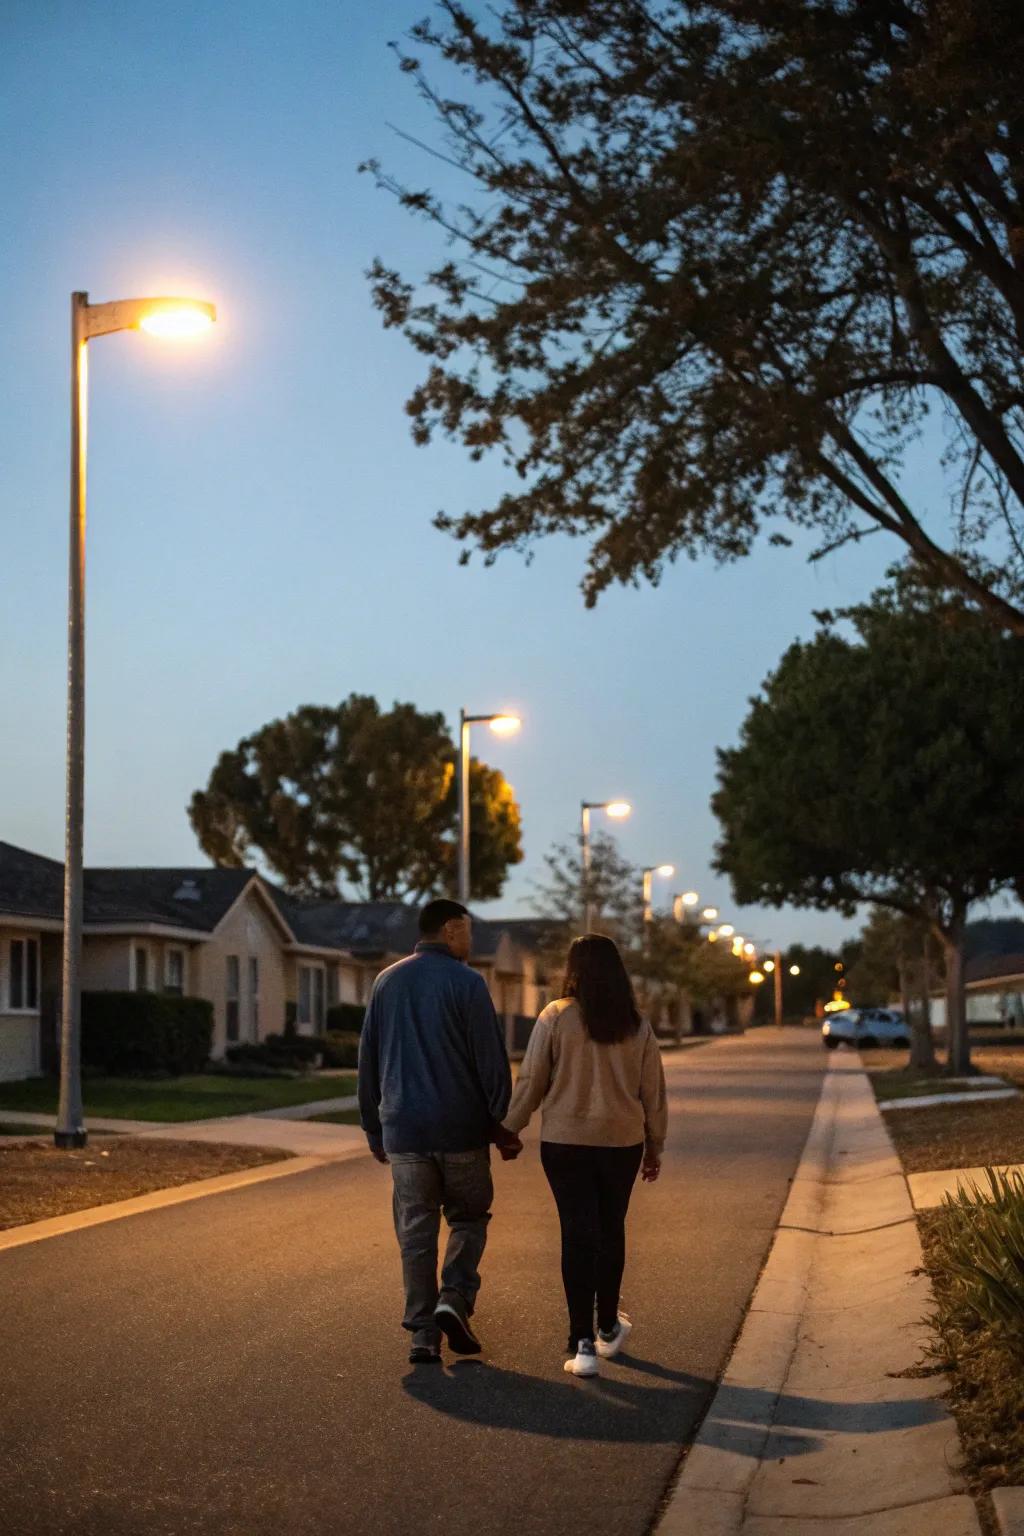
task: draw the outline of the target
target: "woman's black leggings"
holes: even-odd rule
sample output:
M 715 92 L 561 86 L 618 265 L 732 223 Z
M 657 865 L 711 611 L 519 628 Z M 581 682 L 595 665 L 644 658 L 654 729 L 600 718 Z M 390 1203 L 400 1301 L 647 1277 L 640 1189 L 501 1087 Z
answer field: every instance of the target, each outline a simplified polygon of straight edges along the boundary
M 599 1147 L 541 1141 L 541 1161 L 557 1205 L 562 1235 L 562 1274 L 569 1314 L 569 1346 L 574 1352 L 580 1339 L 594 1339 L 595 1305 L 598 1327 L 607 1333 L 615 1327 L 625 1256 L 625 1220 L 633 1186 L 642 1160 L 643 1144 L 629 1147 Z

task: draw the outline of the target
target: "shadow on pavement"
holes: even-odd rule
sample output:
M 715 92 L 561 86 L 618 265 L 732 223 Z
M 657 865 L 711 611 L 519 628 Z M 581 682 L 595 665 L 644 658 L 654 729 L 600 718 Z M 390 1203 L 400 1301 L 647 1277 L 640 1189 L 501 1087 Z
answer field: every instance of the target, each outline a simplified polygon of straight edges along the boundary
M 669 1369 L 655 1362 L 623 1354 L 599 1377 L 589 1380 L 537 1377 L 475 1361 L 463 1360 L 444 1370 L 431 1366 L 413 1368 L 401 1383 L 406 1394 L 427 1408 L 466 1422 L 560 1439 L 587 1439 L 622 1443 L 679 1444 L 699 1419 L 700 1409 L 717 1385 L 705 1377 Z M 772 1434 L 773 1454 L 794 1456 L 820 1449 L 826 1443 L 819 1432 L 867 1434 L 913 1428 L 942 1418 L 944 1410 L 940 1399 L 844 1402 L 787 1393 L 777 1400 L 769 1390 L 736 1385 L 722 1388 L 701 1430 L 703 1442 L 735 1454 L 761 1457 L 766 1436 Z M 646 1386 L 627 1375 L 626 1371 L 668 1385 Z

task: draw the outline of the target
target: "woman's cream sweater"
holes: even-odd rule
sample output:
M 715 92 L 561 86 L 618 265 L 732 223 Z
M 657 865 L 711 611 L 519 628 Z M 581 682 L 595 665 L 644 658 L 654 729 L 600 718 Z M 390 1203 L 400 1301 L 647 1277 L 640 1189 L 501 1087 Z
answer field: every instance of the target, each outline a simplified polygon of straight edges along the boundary
M 504 1125 L 510 1132 L 524 1129 L 537 1107 L 542 1106 L 542 1140 L 592 1146 L 624 1147 L 644 1142 L 648 1151 L 660 1155 L 667 1130 L 666 1087 L 659 1048 L 650 1023 L 644 1020 L 636 1034 L 614 1044 L 595 1043 L 586 1032 L 576 1001 L 569 998 L 555 1001 L 542 1011 L 532 1032 Z

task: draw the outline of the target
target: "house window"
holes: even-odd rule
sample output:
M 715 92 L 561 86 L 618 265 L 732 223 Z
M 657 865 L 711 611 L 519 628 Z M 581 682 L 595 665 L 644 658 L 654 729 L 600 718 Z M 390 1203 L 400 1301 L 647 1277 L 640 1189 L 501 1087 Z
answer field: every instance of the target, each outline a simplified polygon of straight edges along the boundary
M 132 953 L 133 977 L 133 990 L 140 992 L 150 990 L 150 956 L 147 948 L 141 945 L 133 946 Z
M 299 995 L 297 1017 L 297 1025 L 313 1029 L 317 1033 L 322 1032 L 324 1021 L 324 1001 L 325 989 L 323 968 L 318 966 L 299 965 Z
M 177 995 L 182 995 L 184 991 L 184 970 L 185 958 L 184 951 L 179 948 L 167 949 L 165 963 L 165 991 Z
M 254 1042 L 259 1040 L 259 959 L 255 956 L 249 956 L 249 999 L 250 1021 L 250 1037 Z
M 239 1038 L 240 972 L 239 956 L 230 954 L 226 959 L 226 1037 L 229 1042 L 236 1042 Z
M 11 939 L 9 950 L 9 989 L 8 1004 L 11 1011 L 38 1012 L 39 982 L 39 947 L 37 939 Z

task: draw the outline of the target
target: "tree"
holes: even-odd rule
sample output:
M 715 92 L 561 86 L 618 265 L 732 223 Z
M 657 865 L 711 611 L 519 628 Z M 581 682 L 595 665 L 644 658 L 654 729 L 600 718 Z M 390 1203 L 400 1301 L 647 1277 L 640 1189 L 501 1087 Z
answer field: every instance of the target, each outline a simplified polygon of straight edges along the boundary
M 536 912 L 553 924 L 552 939 L 562 959 L 572 938 L 582 932 L 585 907 L 588 903 L 596 914 L 601 931 L 607 932 L 625 949 L 636 947 L 642 924 L 642 879 L 640 870 L 622 856 L 614 839 L 600 830 L 591 837 L 589 876 L 585 885 L 580 838 L 556 844 L 544 858 L 548 874 L 544 880 L 536 882 L 532 903 Z
M 189 817 L 203 850 L 216 864 L 239 867 L 258 854 L 294 894 L 336 897 L 343 881 L 363 899 L 421 898 L 451 889 L 455 885 L 457 807 L 455 781 L 455 748 L 441 714 L 423 714 L 410 704 L 397 704 L 385 712 L 372 697 L 353 694 L 337 707 L 305 706 L 265 726 L 220 756 L 205 789 L 192 795 Z M 509 866 L 521 861 L 520 814 L 512 789 L 497 770 L 470 759 L 471 892 L 479 900 L 499 895 Z
M 1017 0 L 882 0 L 856 5 L 807 0 L 518 0 L 474 17 L 456 0 L 441 0 L 438 19 L 412 29 L 417 52 L 399 54 L 444 133 L 437 155 L 471 187 L 457 205 L 366 165 L 410 211 L 433 222 L 452 249 L 420 286 L 377 259 L 369 277 L 385 326 L 401 328 L 429 366 L 407 405 L 418 443 L 442 431 L 478 457 L 496 451 L 522 482 L 491 507 L 436 520 L 486 559 L 562 530 L 591 541 L 584 590 L 589 604 L 612 582 L 657 581 L 667 561 L 707 553 L 724 562 L 748 554 L 762 531 L 786 544 L 781 521 L 818 531 L 817 553 L 882 530 L 901 540 L 934 584 L 958 589 L 1000 626 L 1024 635 L 1024 378 L 1024 123 L 1019 104 L 1024 42 Z M 899 470 L 929 410 L 945 415 L 952 516 L 944 539 Z M 467 82 L 464 101 L 430 84 L 424 57 Z
M 729 873 L 738 901 L 838 909 L 848 914 L 864 901 L 926 921 L 942 945 L 946 968 L 949 1067 L 957 1073 L 970 1068 L 964 1007 L 963 940 L 969 906 L 1012 884 L 1024 866 L 1024 742 L 1019 729 L 1022 664 L 1021 640 L 1000 634 L 954 603 L 933 603 L 926 611 L 902 609 L 891 591 L 871 605 L 849 610 L 854 633 L 846 637 L 828 627 L 809 643 L 792 646 L 751 704 L 738 747 L 719 752 L 718 788 L 711 802 L 723 830 L 715 853 L 719 870 Z
M 862 932 L 858 957 L 847 973 L 852 997 L 859 1002 L 885 1004 L 894 991 L 899 993 L 902 1011 L 911 1025 L 911 1068 L 932 1072 L 937 1065 L 930 1019 L 930 980 L 932 968 L 934 938 L 927 923 L 917 916 L 876 906 Z M 912 1007 L 911 998 L 914 990 L 918 992 L 918 1007 Z

